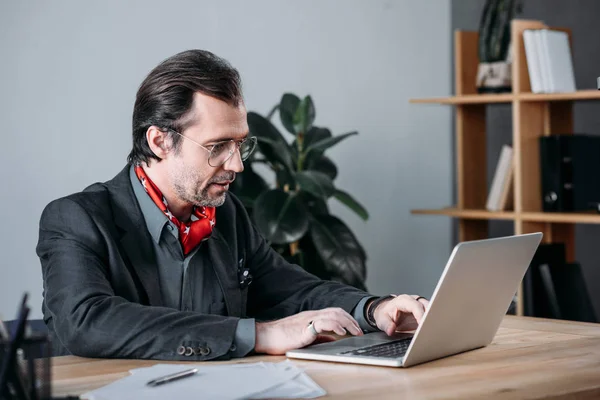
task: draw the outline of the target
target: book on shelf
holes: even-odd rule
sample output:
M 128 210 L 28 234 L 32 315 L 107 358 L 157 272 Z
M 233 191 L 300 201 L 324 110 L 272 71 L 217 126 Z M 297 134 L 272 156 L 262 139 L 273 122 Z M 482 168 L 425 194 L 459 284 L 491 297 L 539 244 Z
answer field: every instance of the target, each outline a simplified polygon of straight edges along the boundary
M 545 93 L 572 92 L 576 91 L 573 63 L 568 33 L 550 29 L 528 29 L 523 32 L 523 38 L 532 93 Z
M 513 158 L 513 150 L 511 146 L 503 145 L 496 168 L 486 203 L 486 209 L 490 211 L 501 211 L 509 208 L 512 196 L 512 179 L 514 167 Z

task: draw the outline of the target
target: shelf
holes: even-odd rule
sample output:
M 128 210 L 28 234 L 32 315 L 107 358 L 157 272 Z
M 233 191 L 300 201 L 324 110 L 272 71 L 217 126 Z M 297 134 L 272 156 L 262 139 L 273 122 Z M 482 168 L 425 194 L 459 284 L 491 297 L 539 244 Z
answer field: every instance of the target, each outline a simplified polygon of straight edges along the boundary
M 486 220 L 490 219 L 505 220 L 511 220 L 515 219 L 515 213 L 511 211 L 494 212 L 486 210 L 474 209 L 461 209 L 453 207 L 447 207 L 449 208 L 437 209 L 423 209 L 411 210 L 411 214 L 430 215 L 441 215 L 461 218 L 466 219 L 477 219 Z
M 517 96 L 520 100 L 525 101 L 565 101 L 588 100 L 600 100 L 600 90 L 580 90 L 575 92 L 557 93 L 544 94 L 532 93 L 522 93 Z
M 544 212 L 525 212 L 520 214 L 523 221 L 551 222 L 556 223 L 575 223 L 596 224 L 600 224 L 600 214 L 595 212 L 583 213 L 566 213 Z
M 539 138 L 548 135 L 574 132 L 574 110 L 577 102 L 600 100 L 600 91 L 591 89 L 562 93 L 532 93 L 523 37 L 524 30 L 549 28 L 566 32 L 571 42 L 574 38 L 570 29 L 548 26 L 541 21 L 512 19 L 510 33 L 512 60 L 511 72 L 513 92 L 478 94 L 476 85 L 479 72 L 479 36 L 477 31 L 454 31 L 454 85 L 456 96 L 409 99 L 411 104 L 453 105 L 455 118 L 455 152 L 456 204 L 440 209 L 421 209 L 411 210 L 412 215 L 444 216 L 456 219 L 459 242 L 489 238 L 490 221 L 510 221 L 515 234 L 542 231 L 547 242 L 563 243 L 565 248 L 565 260 L 570 263 L 575 262 L 575 232 L 577 224 L 600 224 L 600 214 L 594 211 L 571 213 L 542 212 L 540 199 L 542 174 L 540 166 Z M 503 104 L 511 106 L 512 138 L 514 161 L 513 165 L 512 198 L 516 210 L 492 212 L 485 209 L 486 200 L 489 195 L 488 165 L 494 160 L 489 160 L 489 134 L 488 105 Z M 524 315 L 524 292 L 522 284 L 518 290 L 517 315 Z
M 446 97 L 435 98 L 413 99 L 409 99 L 410 103 L 417 104 L 480 104 L 503 103 L 509 103 L 513 101 L 514 95 L 511 93 L 504 93 L 502 94 L 479 94 L 465 95 Z
M 417 99 L 410 99 L 410 103 L 417 104 L 447 104 L 451 105 L 464 104 L 482 104 L 505 103 L 509 103 L 515 100 L 531 102 L 556 101 L 598 100 L 600 100 L 600 90 L 581 90 L 576 92 L 543 94 L 533 93 L 524 93 L 514 94 L 510 93 L 498 94 L 486 94 L 482 95 L 478 94 L 446 97 Z
M 493 220 L 512 220 L 519 219 L 523 221 L 557 223 L 571 223 L 600 224 L 600 213 L 593 212 L 581 213 L 566 213 L 544 212 L 527 212 L 517 213 L 513 211 L 505 211 L 495 212 L 478 209 L 459 209 L 455 207 L 449 207 L 440 209 L 421 209 L 411 210 L 411 214 L 426 215 L 440 215 L 468 219 Z

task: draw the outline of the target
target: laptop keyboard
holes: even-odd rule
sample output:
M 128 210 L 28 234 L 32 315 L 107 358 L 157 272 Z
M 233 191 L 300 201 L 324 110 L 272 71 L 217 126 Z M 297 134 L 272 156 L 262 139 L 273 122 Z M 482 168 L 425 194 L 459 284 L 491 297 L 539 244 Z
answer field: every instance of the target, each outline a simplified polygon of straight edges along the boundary
M 386 358 L 399 358 L 404 356 L 411 342 L 412 338 L 403 339 L 364 347 L 339 353 L 341 355 L 349 355 L 362 356 Z

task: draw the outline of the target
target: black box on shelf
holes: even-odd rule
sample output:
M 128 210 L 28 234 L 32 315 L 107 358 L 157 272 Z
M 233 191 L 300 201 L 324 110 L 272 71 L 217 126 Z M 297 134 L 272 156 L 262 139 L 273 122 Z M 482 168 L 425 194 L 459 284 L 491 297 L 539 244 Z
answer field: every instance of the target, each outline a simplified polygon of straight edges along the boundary
M 600 180 L 598 176 L 600 172 L 600 136 L 584 134 L 547 135 L 540 138 L 540 158 L 542 209 L 547 212 L 587 211 L 592 210 L 600 211 Z

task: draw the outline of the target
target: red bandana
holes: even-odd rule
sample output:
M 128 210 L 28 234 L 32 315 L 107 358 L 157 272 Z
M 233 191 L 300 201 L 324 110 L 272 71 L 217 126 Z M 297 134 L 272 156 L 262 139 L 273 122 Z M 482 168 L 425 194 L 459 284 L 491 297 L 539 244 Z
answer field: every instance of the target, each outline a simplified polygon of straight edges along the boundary
M 185 255 L 192 251 L 200 242 L 211 235 L 215 222 L 215 207 L 194 207 L 192 214 L 199 219 L 186 224 L 179 221 L 169 210 L 167 201 L 158 188 L 148 177 L 142 167 L 138 165 L 134 169 L 137 176 L 146 191 L 156 205 L 179 229 L 179 238 Z

